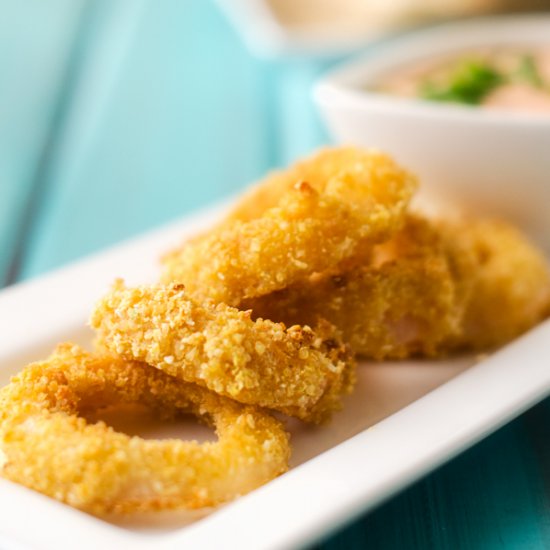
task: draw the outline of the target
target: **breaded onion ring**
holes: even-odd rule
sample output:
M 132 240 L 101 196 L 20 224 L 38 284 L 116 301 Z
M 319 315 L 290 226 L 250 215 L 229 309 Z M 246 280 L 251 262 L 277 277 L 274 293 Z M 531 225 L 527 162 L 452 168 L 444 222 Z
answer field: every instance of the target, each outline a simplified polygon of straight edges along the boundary
M 317 333 L 308 327 L 293 326 L 288 329 L 282 324 L 260 319 L 253 322 L 248 311 L 241 311 L 223 304 L 215 305 L 210 303 L 200 305 L 188 296 L 182 285 L 173 284 L 127 289 L 119 280 L 110 293 L 98 303 L 91 317 L 91 326 L 97 330 L 99 344 L 127 359 L 144 361 L 180 379 L 202 385 L 218 393 L 244 403 L 258 405 L 283 412 L 307 421 L 319 422 L 328 417 L 333 410 L 340 408 L 341 395 L 350 391 L 353 381 L 353 363 L 345 347 L 335 342 L 332 327 L 321 324 Z
M 230 212 L 221 223 L 228 226 L 236 221 L 249 221 L 260 217 L 268 210 L 277 206 L 282 197 L 291 190 L 296 183 L 304 181 L 311 183 L 315 182 L 315 187 L 325 185 L 332 178 L 344 169 L 349 170 L 358 162 L 364 162 L 365 153 L 354 147 L 336 147 L 323 149 L 307 158 L 299 161 L 285 169 L 273 171 L 254 185 L 241 196 Z
M 190 294 L 201 300 L 208 299 L 237 307 L 243 299 L 260 296 L 281 289 L 314 273 L 329 270 L 352 258 L 359 260 L 367 254 L 371 245 L 384 240 L 397 230 L 402 221 L 404 212 L 416 187 L 416 180 L 385 155 L 376 151 L 364 152 L 354 149 L 344 149 L 324 152 L 310 160 L 310 170 L 304 172 L 308 179 L 289 177 L 294 183 L 289 187 L 282 185 L 284 192 L 279 193 L 279 185 L 266 202 L 270 206 L 257 218 L 225 224 L 206 235 L 187 243 L 164 258 L 165 266 L 163 281 L 184 283 Z M 274 184 L 267 182 L 268 190 Z
M 246 304 L 253 309 L 253 315 L 266 316 L 286 322 L 312 322 L 320 318 L 325 318 L 339 327 L 345 340 L 356 354 L 378 360 L 394 358 L 398 359 L 418 355 L 432 356 L 437 354 L 440 344 L 458 331 L 460 308 L 456 301 L 454 285 L 444 262 L 435 259 L 429 262 L 406 260 L 392 262 L 377 269 L 362 268 L 340 275 L 321 277 L 306 284 L 296 285 L 267 297 L 262 297 Z
M 243 306 L 254 310 L 252 315 L 290 323 L 314 323 L 317 318 L 325 318 L 342 332 L 342 337 L 358 355 L 377 359 L 404 358 L 415 355 L 435 356 L 459 349 L 478 350 L 502 345 L 532 327 L 550 313 L 550 276 L 547 260 L 517 230 L 504 222 L 484 220 L 474 221 L 436 222 L 409 215 L 404 228 L 391 240 L 375 249 L 372 264 L 335 275 L 320 275 L 273 294 L 243 302 Z
M 253 316 L 267 318 L 288 323 L 315 323 L 317 319 L 324 318 L 339 328 L 344 339 L 356 354 L 375 359 L 404 358 L 414 355 L 436 356 L 441 345 L 459 332 L 473 268 L 473 258 L 466 255 L 457 257 L 458 246 L 447 242 L 433 223 L 416 216 L 409 216 L 403 229 L 390 241 L 376 248 L 370 265 L 353 269 L 337 275 L 319 275 L 273 294 L 244 302 L 243 306 L 253 310 Z
M 467 304 L 462 326 L 462 332 L 457 342 L 452 343 L 458 347 L 479 350 L 501 345 L 525 332 L 550 314 L 550 268 L 546 257 L 518 230 L 510 224 L 496 220 L 476 220 L 451 226 L 455 241 L 460 241 L 462 247 L 471 250 L 475 256 L 476 268 L 472 283 L 472 291 Z
M 252 490 L 287 470 L 289 451 L 288 437 L 279 421 L 259 409 L 241 405 L 192 384 L 183 383 L 143 363 L 127 362 L 112 356 L 90 356 L 75 345 L 60 345 L 47 362 L 31 364 L 0 391 L 0 440 L 2 476 L 80 509 L 98 514 L 181 508 L 194 508 L 215 506 Z M 140 403 L 169 414 L 189 412 L 215 426 L 219 441 L 200 444 L 196 441 L 168 440 L 146 440 L 117 432 L 103 423 L 89 424 L 82 416 L 114 403 Z

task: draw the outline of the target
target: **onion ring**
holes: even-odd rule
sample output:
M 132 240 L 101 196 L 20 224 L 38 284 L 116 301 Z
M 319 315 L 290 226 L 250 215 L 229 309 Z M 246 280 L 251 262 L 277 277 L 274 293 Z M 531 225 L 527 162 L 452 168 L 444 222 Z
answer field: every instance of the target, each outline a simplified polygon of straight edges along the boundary
M 98 514 L 215 506 L 248 492 L 286 471 L 290 452 L 288 437 L 279 421 L 257 408 L 242 405 L 192 384 L 184 383 L 142 363 L 128 362 L 109 355 L 93 356 L 70 344 L 63 344 L 46 362 L 31 364 L 0 391 L 0 445 L 2 460 L 1 474 L 5 477 L 85 511 Z M 141 403 L 167 414 L 189 412 L 215 426 L 219 441 L 200 444 L 196 441 L 166 440 L 145 440 L 117 432 L 102 422 L 90 424 L 81 416 L 114 403 Z
M 289 192 L 297 182 L 316 182 L 315 187 L 326 185 L 329 180 L 343 170 L 350 170 L 357 162 L 364 163 L 364 153 L 355 147 L 337 147 L 323 149 L 307 158 L 298 161 L 286 169 L 273 171 L 243 194 L 220 225 L 229 225 L 237 221 L 249 221 L 260 217 L 271 208 L 276 207 L 285 194 Z
M 451 345 L 461 348 L 479 350 L 499 346 L 520 335 L 548 316 L 550 312 L 550 267 L 546 258 L 518 229 L 507 223 L 497 220 L 478 220 L 457 224 L 448 228 L 456 241 L 461 241 L 462 247 L 470 250 L 475 254 L 476 267 L 472 283 L 472 292 L 466 306 L 460 337 Z
M 165 256 L 163 282 L 179 282 L 185 284 L 189 293 L 200 300 L 207 299 L 237 307 L 243 299 L 261 296 L 286 287 L 315 273 L 331 269 L 351 258 L 359 259 L 367 254 L 371 246 L 386 239 L 399 228 L 407 205 L 416 187 L 416 180 L 385 155 L 376 151 L 364 152 L 354 149 L 323 152 L 310 161 L 309 180 L 296 179 L 292 172 L 283 185 L 268 180 L 265 184 L 268 196 L 261 207 L 270 206 L 257 218 L 225 224 L 206 235 L 197 238 Z
M 391 240 L 375 249 L 370 265 L 340 273 L 320 275 L 270 295 L 243 302 L 242 306 L 252 309 L 254 317 L 264 317 L 287 323 L 313 323 L 319 318 L 324 318 L 337 327 L 356 354 L 376 359 L 405 358 L 416 355 L 435 356 L 462 349 L 477 350 L 498 346 L 514 338 L 544 318 L 550 312 L 550 277 L 547 260 L 515 228 L 503 222 L 491 220 L 463 220 L 451 222 L 432 221 L 416 216 L 409 216 L 404 228 Z
M 326 319 L 340 330 L 343 338 L 356 354 L 378 360 L 407 358 L 414 355 L 433 356 L 438 354 L 441 344 L 458 333 L 469 291 L 473 259 L 467 256 L 452 262 L 452 249 L 458 249 L 458 245 L 451 245 L 444 240 L 439 230 L 431 223 L 417 216 L 408 216 L 403 229 L 390 241 L 376 248 L 370 264 L 338 274 L 326 274 L 312 277 L 307 281 L 272 294 L 244 302 L 243 307 L 252 309 L 254 317 L 268 318 L 287 323 L 315 323 L 318 318 Z
M 98 334 L 98 344 L 125 358 L 143 361 L 183 380 L 204 386 L 217 393 L 244 403 L 263 406 L 307 421 L 321 422 L 340 406 L 341 395 L 350 392 L 354 379 L 354 365 L 347 348 L 338 343 L 333 328 L 322 322 L 315 333 L 310 327 L 293 326 L 287 329 L 283 324 L 260 319 L 252 322 L 249 311 L 241 311 L 223 304 L 215 305 L 211 303 L 200 305 L 188 296 L 182 285 L 174 284 L 127 289 L 121 281 L 117 281 L 111 292 L 98 303 L 91 317 L 91 324 Z

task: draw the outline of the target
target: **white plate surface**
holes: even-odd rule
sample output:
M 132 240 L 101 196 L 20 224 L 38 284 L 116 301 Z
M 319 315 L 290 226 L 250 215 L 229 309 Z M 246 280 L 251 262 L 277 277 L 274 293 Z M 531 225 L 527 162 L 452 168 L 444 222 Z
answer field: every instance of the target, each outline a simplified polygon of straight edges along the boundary
M 107 550 L 123 548 L 160 550 L 181 548 L 270 549 L 296 548 L 315 540 L 381 502 L 507 422 L 550 393 L 550 323 L 545 323 L 489 358 L 481 360 L 466 357 L 449 360 L 360 365 L 359 386 L 329 427 L 309 428 L 290 422 L 293 449 L 292 468 L 288 473 L 248 495 L 207 515 L 176 513 L 137 517 L 123 521 L 98 519 L 4 480 L 0 480 L 0 547 L 4 549 L 98 549 Z M 158 273 L 158 256 L 183 238 L 208 226 L 222 212 L 220 208 L 205 212 L 31 282 L 12 287 L 0 293 L 0 383 L 4 383 L 27 362 L 45 357 L 57 342 L 70 340 L 89 345 L 91 332 L 85 325 L 90 309 L 116 276 L 123 276 L 129 284 L 154 281 Z M 181 434 L 204 436 L 192 426 L 176 426 Z

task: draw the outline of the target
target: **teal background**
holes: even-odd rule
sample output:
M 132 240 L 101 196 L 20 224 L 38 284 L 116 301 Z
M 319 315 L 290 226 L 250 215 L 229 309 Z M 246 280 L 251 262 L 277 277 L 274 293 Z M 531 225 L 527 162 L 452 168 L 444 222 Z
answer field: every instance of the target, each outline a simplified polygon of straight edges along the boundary
M 274 166 L 283 165 L 328 140 L 310 100 L 311 84 L 331 63 L 311 60 L 260 61 L 251 55 L 212 0 L 0 0 L 0 283 L 7 284 L 38 275 L 105 246 L 147 230 L 235 192 Z M 324 542 L 312 541 L 318 548 L 445 549 L 550 549 L 550 403 L 548 399 L 477 446 Z

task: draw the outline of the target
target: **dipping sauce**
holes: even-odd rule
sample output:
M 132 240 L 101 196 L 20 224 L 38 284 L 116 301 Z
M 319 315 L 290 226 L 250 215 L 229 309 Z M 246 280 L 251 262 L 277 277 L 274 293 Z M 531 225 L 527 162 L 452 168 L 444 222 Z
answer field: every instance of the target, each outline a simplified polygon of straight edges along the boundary
M 376 87 L 378 91 L 406 97 L 412 97 L 431 101 L 451 103 L 494 109 L 545 114 L 550 116 L 550 46 L 545 49 L 495 48 L 464 52 L 420 62 L 412 67 L 405 67 L 381 79 L 380 85 Z

